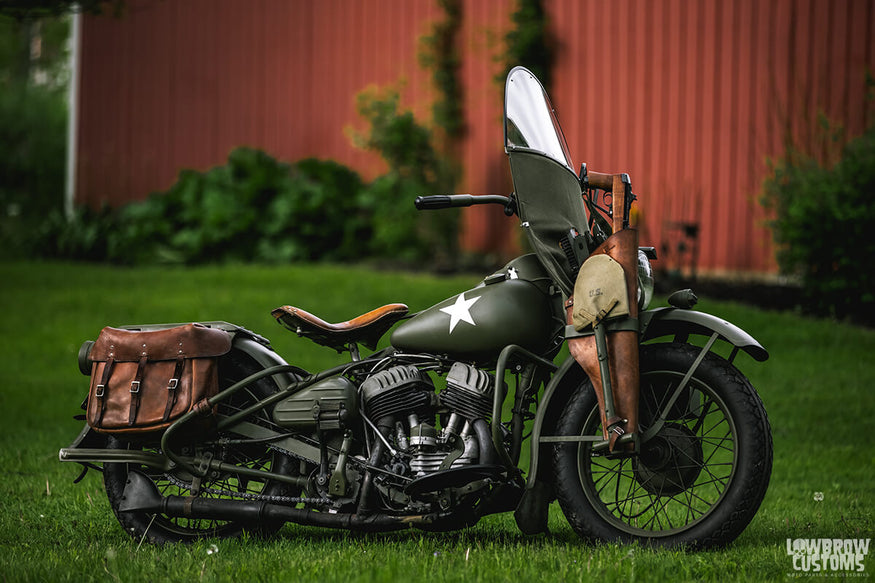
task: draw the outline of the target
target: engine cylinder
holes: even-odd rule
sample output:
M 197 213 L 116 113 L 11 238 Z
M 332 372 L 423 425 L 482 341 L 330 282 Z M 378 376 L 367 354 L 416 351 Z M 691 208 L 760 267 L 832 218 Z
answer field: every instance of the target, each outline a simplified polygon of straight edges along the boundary
M 447 387 L 440 395 L 440 403 L 469 420 L 484 418 L 491 416 L 494 393 L 494 384 L 493 377 L 488 373 L 465 363 L 455 362 L 446 377 Z
M 430 413 L 434 398 L 434 387 L 430 378 L 414 366 L 397 366 L 375 374 L 362 383 L 361 392 L 365 411 L 373 420 L 389 416 L 409 415 L 411 412 L 426 416 Z

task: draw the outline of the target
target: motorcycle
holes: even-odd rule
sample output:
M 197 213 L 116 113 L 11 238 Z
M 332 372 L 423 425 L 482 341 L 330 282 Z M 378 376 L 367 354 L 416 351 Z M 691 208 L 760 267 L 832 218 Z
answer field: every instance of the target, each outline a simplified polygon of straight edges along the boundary
M 110 505 L 123 529 L 134 538 L 158 544 L 249 533 L 273 534 L 286 523 L 375 532 L 413 528 L 442 532 L 472 526 L 484 515 L 512 511 L 519 529 L 528 534 L 547 532 L 548 507 L 555 499 L 574 531 L 586 540 L 635 542 L 660 547 L 713 548 L 731 543 L 753 519 L 768 488 L 773 447 L 767 415 L 756 390 L 733 363 L 741 351 L 762 362 L 769 354 L 749 333 L 722 319 L 692 309 L 697 299 L 689 289 L 672 294 L 667 307 L 651 309 L 654 249 L 639 246 L 629 218 L 633 195 L 629 176 L 574 169 L 558 120 L 543 86 L 531 72 L 518 66 L 506 77 L 504 135 L 514 186 L 512 195 L 434 195 L 417 197 L 415 204 L 421 210 L 492 204 L 519 218 L 533 250 L 484 278 L 477 286 L 412 315 L 405 304 L 386 305 L 342 323 L 331 323 L 292 305 L 271 312 L 282 326 L 322 346 L 349 354 L 349 361 L 313 374 L 283 360 L 264 337 L 228 322 L 108 327 L 79 351 L 79 369 L 91 378 L 83 431 L 59 456 L 64 461 L 101 471 Z M 558 365 L 553 362 L 566 343 L 571 354 Z M 391 328 L 388 347 L 376 348 Z

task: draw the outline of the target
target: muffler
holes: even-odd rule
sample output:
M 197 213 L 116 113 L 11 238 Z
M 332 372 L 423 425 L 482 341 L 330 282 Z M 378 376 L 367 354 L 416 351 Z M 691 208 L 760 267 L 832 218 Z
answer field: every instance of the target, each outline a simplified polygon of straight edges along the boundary
M 124 499 L 118 510 L 122 512 L 144 512 L 159 513 L 170 517 L 235 521 L 252 523 L 267 522 L 291 522 L 302 525 L 344 529 L 365 532 L 388 532 L 417 527 L 427 527 L 449 516 L 442 514 L 433 514 L 409 516 L 394 516 L 378 513 L 366 515 L 357 514 L 320 512 L 281 505 L 263 501 L 210 499 L 191 496 L 162 496 L 153 482 L 145 475 L 136 471 L 130 471 L 124 493 Z

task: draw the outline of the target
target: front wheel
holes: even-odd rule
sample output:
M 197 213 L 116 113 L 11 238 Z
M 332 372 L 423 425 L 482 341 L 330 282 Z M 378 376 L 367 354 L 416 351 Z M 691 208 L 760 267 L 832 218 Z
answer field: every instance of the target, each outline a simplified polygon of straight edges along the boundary
M 772 443 L 768 420 L 762 403 L 748 380 L 726 360 L 709 352 L 669 410 L 661 429 L 641 446 L 641 451 L 635 457 L 613 457 L 593 450 L 593 442 L 563 442 L 554 447 L 554 466 L 558 501 L 572 528 L 583 538 L 610 541 L 638 542 L 656 546 L 685 546 L 698 549 L 717 547 L 733 541 L 753 518 L 765 495 L 772 466 Z M 684 344 L 642 345 L 640 357 L 641 374 L 640 421 L 641 436 L 654 424 L 702 349 Z M 597 401 L 591 383 L 587 380 L 580 386 L 560 418 L 556 434 L 574 436 L 602 436 L 602 429 Z

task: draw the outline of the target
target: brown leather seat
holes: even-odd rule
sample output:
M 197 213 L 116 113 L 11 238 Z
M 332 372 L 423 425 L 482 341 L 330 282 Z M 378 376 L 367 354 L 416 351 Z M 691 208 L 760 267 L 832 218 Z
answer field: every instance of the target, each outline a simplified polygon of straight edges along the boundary
M 319 344 L 340 350 L 344 349 L 353 343 L 360 343 L 373 350 L 376 349 L 377 342 L 389 328 L 408 314 L 408 307 L 404 304 L 388 304 L 344 322 L 338 323 L 329 323 L 302 309 L 287 305 L 274 309 L 271 314 L 285 327 L 301 336 L 306 337 Z

